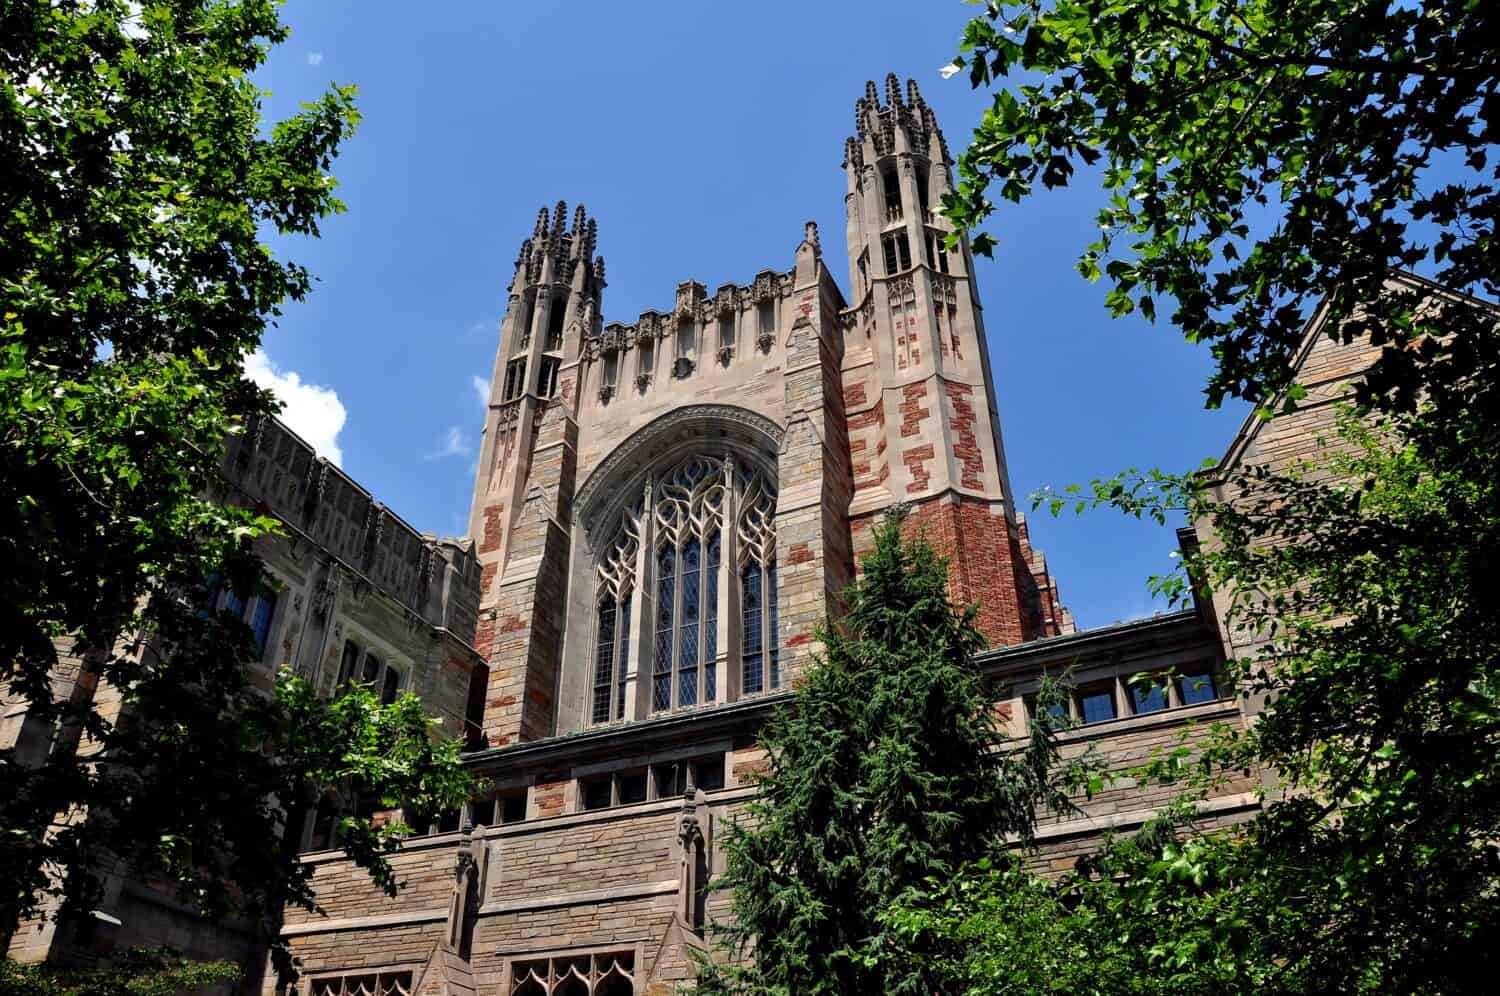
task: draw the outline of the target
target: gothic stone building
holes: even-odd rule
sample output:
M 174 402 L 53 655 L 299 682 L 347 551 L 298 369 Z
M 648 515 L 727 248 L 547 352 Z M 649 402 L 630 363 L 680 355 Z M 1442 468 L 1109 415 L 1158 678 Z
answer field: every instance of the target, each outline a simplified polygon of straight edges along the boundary
M 407 842 L 393 860 L 406 887 L 388 899 L 342 856 L 317 817 L 301 829 L 323 912 L 288 911 L 280 928 L 301 966 L 288 991 L 304 996 L 569 996 L 672 992 L 689 980 L 709 922 L 723 915 L 728 898 L 705 888 L 723 868 L 722 832 L 755 789 L 757 726 L 792 694 L 817 649 L 816 626 L 839 612 L 874 524 L 896 502 L 910 507 L 907 525 L 949 557 L 954 597 L 980 605 L 979 624 L 993 647 L 980 660 L 1003 691 L 998 707 L 1021 734 L 1041 671 L 1075 669 L 1067 752 L 1093 748 L 1121 771 L 1215 721 L 1239 725 L 1247 718 L 1218 676 L 1226 645 L 1213 605 L 1077 633 L 1011 493 L 972 258 L 944 247 L 949 223 L 935 210 L 952 184 L 947 146 L 917 88 L 888 78 L 883 99 L 872 83 L 856 105 L 856 133 L 844 146 L 849 298 L 840 290 L 811 224 L 787 263 L 713 290 L 688 279 L 667 308 L 626 323 L 603 321 L 605 271 L 595 223 L 582 209 L 543 211 L 517 259 L 501 330 L 466 541 L 420 536 L 272 422 L 225 454 L 225 476 L 295 527 L 268 562 L 287 587 L 267 616 L 269 659 L 294 665 L 326 688 L 352 673 L 418 691 L 471 748 L 466 761 L 487 786 L 481 798 Z M 1040 870 L 1064 871 L 1108 829 L 1139 826 L 1168 795 L 1119 779 L 1069 819 L 1047 822 L 1032 860 Z M 129 885 L 136 943 L 149 931 L 205 956 L 227 952 L 223 937 L 198 938 L 146 889 Z M 1256 810 L 1256 779 L 1246 777 L 1200 803 L 1205 821 L 1235 821 Z M 1230 456 L 1253 455 L 1264 424 L 1248 421 Z M 1132 674 L 1173 672 L 1152 692 L 1128 683 Z M 1315 432 L 1320 415 L 1312 423 L 1289 426 L 1288 439 Z M 285 982 L 266 976 L 252 985 L 272 994 Z

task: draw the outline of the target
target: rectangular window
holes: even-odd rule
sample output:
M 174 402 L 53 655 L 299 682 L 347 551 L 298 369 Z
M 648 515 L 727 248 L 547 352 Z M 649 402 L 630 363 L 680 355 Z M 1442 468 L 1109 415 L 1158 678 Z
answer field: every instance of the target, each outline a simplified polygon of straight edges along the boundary
M 381 659 L 372 653 L 366 652 L 360 677 L 361 682 L 374 686 L 380 675 L 382 664 Z
M 718 577 L 720 569 L 721 553 L 720 533 L 716 531 L 710 538 L 708 544 L 708 555 L 704 574 L 703 702 L 716 701 L 717 687 L 717 639 Z
M 693 763 L 694 779 L 694 787 L 706 791 L 711 791 L 723 788 L 725 784 L 724 771 L 724 757 L 721 753 L 695 759 Z
M 357 673 L 357 669 L 360 656 L 360 648 L 351 640 L 345 640 L 337 685 L 341 686 L 354 679 Z
M 541 357 L 539 373 L 538 398 L 549 399 L 556 396 L 561 360 L 555 357 Z
M 724 348 L 733 348 L 735 344 L 735 323 L 733 314 L 725 314 L 720 316 L 718 324 L 719 336 L 719 347 Z
M 679 629 L 678 665 L 678 705 L 695 705 L 698 700 L 697 673 L 699 628 L 700 624 L 700 543 L 696 540 L 690 540 L 684 545 L 682 557 L 682 598 Z
M 525 387 L 525 380 L 526 362 L 525 357 L 511 361 L 507 364 L 502 399 L 506 401 L 511 401 L 520 397 Z
M 762 650 L 763 650 L 761 573 L 759 565 L 752 561 L 746 566 L 742 579 L 742 690 L 746 695 L 763 691 L 764 676 Z
M 258 656 L 264 657 L 272 623 L 274 618 L 278 597 L 276 592 L 267 590 L 258 597 L 255 603 L 252 615 L 251 624 Z
M 602 383 L 613 387 L 617 384 L 619 363 L 617 352 L 606 353 L 603 359 Z
M 692 321 L 681 323 L 678 327 L 676 339 L 677 357 L 682 358 L 692 358 L 696 353 L 696 328 Z
M 245 602 L 242 597 L 231 587 L 226 592 L 222 610 L 237 619 L 244 619 Z
M 596 654 L 592 712 L 593 722 L 602 723 L 610 720 L 610 703 L 614 685 L 613 662 L 616 640 L 615 625 L 617 609 L 612 596 L 607 596 L 606 601 L 599 607 L 596 640 Z
M 635 771 L 620 773 L 617 778 L 618 804 L 625 805 L 647 801 L 648 795 L 648 784 L 647 773 L 645 769 Z
M 888 221 L 899 220 L 902 216 L 902 200 L 899 181 L 897 173 L 894 169 L 882 170 L 883 190 Z
M 638 352 L 638 375 L 650 377 L 654 368 L 654 341 L 649 338 L 644 337 L 639 341 Z
M 1027 719 L 1037 722 L 1041 717 L 1041 706 L 1035 694 L 1022 697 Z M 1047 711 L 1054 720 L 1060 723 L 1067 720 L 1067 710 L 1065 704 L 1061 702 L 1053 702 L 1048 706 Z
M 493 798 L 485 798 L 471 800 L 471 819 L 474 827 L 496 826 L 496 816 L 497 800 Z
M 382 704 L 392 704 L 400 693 L 401 677 L 400 671 L 393 667 L 387 667 L 384 676 L 381 695 Z
M 580 783 L 581 806 L 584 811 L 592 811 L 609 807 L 612 803 L 612 776 L 604 776 L 585 780 Z
M 765 610 L 768 616 L 767 635 L 767 650 L 769 662 L 769 684 L 771 688 L 780 688 L 778 624 L 777 588 L 776 564 L 774 562 L 766 566 Z
M 1183 705 L 1191 705 L 1214 701 L 1220 697 L 1214 674 L 1210 671 L 1199 671 L 1199 672 L 1177 676 L 1176 682 L 1179 699 Z
M 668 709 L 672 706 L 672 679 L 674 643 L 675 582 L 676 552 L 669 546 L 663 548 L 658 558 L 657 571 L 657 617 L 653 679 L 653 712 Z
M 1164 680 L 1161 676 L 1151 675 L 1132 681 L 1130 685 L 1132 705 L 1135 714 L 1145 714 L 1167 709 L 1167 690 Z
M 882 247 L 884 258 L 886 275 L 892 275 L 911 268 L 911 256 L 908 238 L 905 232 L 886 234 L 882 239 Z
M 762 301 L 758 306 L 758 320 L 759 332 L 763 334 L 773 333 L 775 328 L 775 303 L 771 301 Z
M 549 322 L 545 348 L 549 351 L 558 351 L 562 347 L 564 324 L 566 317 L 566 295 L 557 295 L 553 298 L 549 316 Z
M 685 762 L 670 762 L 652 766 L 656 799 L 667 799 L 681 796 L 685 793 L 687 775 Z
M 626 693 L 627 688 L 631 638 L 631 601 L 628 595 L 622 607 L 620 626 L 621 635 L 620 642 L 620 658 L 617 673 L 617 694 L 615 716 L 623 719 L 625 715 Z
M 1079 711 L 1084 723 L 1092 723 L 1114 719 L 1117 715 L 1113 681 L 1084 687 L 1077 691 Z
M 508 825 L 522 822 L 526 819 L 527 797 L 525 790 L 501 796 L 497 800 L 497 809 L 500 820 L 503 825 Z

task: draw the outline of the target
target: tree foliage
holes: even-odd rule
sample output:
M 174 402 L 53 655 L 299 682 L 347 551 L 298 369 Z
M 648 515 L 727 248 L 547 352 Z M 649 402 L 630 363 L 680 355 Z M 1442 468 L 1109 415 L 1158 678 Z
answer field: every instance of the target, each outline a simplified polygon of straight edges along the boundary
M 206 987 L 238 980 L 243 974 L 242 967 L 224 962 L 203 963 L 189 961 L 171 948 L 151 949 L 134 948 L 118 952 L 109 968 L 98 972 L 69 969 L 45 963 L 25 965 L 0 960 L 0 996 L 177 996 L 202 990 Z
M 847 594 L 849 614 L 820 633 L 826 653 L 809 671 L 794 705 L 773 715 L 760 735 L 770 765 L 759 781 L 760 794 L 729 834 L 723 888 L 733 890 L 732 920 L 720 928 L 722 945 L 732 958 L 754 953 L 749 965 L 709 968 L 702 991 L 765 994 L 931 993 L 933 978 L 922 960 L 892 957 L 892 942 L 877 916 L 889 904 L 1012 840 L 1024 845 L 1033 838 L 1038 808 L 1066 806 L 1053 742 L 1044 730 L 1019 752 L 1007 745 L 992 708 L 993 697 L 972 660 L 983 641 L 974 624 L 974 608 L 956 609 L 947 592 L 947 565 L 924 540 L 903 543 L 899 514 L 876 527 L 874 548 Z
M 1474 993 L 1490 991 L 1500 953 L 1500 772 L 1500 636 L 1491 566 L 1500 559 L 1500 448 L 1466 424 L 1421 413 L 1378 421 L 1350 411 L 1322 458 L 1280 473 L 1249 466 L 1224 483 L 1196 475 L 1130 474 L 1096 483 L 1078 499 L 1163 521 L 1182 512 L 1215 525 L 1215 539 L 1174 574 L 1155 579 L 1158 590 L 1182 600 L 1195 584 L 1218 592 L 1233 604 L 1226 621 L 1248 652 L 1229 666 L 1241 692 L 1268 703 L 1252 726 L 1220 730 L 1197 758 L 1180 749 L 1156 758 L 1133 776 L 1182 785 L 1184 802 L 1139 839 L 1122 842 L 1055 886 L 1019 883 L 1009 868 L 968 874 L 945 890 L 941 902 L 891 914 L 909 935 L 943 937 L 949 978 L 976 993 L 1013 991 L 994 974 L 1066 936 L 1094 938 L 1075 978 L 1095 978 L 1077 992 Z M 1206 832 L 1191 824 L 1191 801 L 1228 772 L 1273 771 L 1279 779 L 1254 820 L 1226 831 Z M 1049 913 L 1010 918 L 1016 891 L 1039 890 Z
M 1171 320 L 1190 341 L 1210 344 L 1218 365 L 1206 388 L 1210 406 L 1232 396 L 1262 404 L 1289 385 L 1290 359 L 1315 304 L 1325 302 L 1329 335 L 1390 345 L 1367 387 L 1410 411 L 1420 390 L 1461 381 L 1477 368 L 1497 369 L 1492 316 L 1450 307 L 1438 335 L 1420 289 L 1389 283 L 1398 270 L 1419 270 L 1450 288 L 1495 299 L 1500 292 L 1495 143 L 1500 123 L 1500 22 L 1495 5 L 1481 0 L 994 0 L 966 27 L 960 59 L 975 87 L 997 85 L 992 103 L 958 164 L 959 190 L 946 199 L 946 212 L 962 226 L 980 225 L 996 209 L 991 198 L 1017 201 L 1035 189 L 1069 184 L 1082 164 L 1101 179 L 1105 200 L 1098 213 L 1099 239 L 1081 252 L 1079 272 L 1111 283 L 1107 305 L 1117 315 L 1138 309 L 1149 319 L 1162 299 L 1171 304 Z M 973 248 L 987 253 L 994 239 L 979 234 Z
M 252 73 L 287 35 L 274 0 L 17 0 L 0 5 L 0 443 L 0 649 L 7 693 L 52 734 L 0 753 L 0 937 L 54 892 L 87 909 L 100 865 L 116 859 L 171 882 L 205 914 L 273 915 L 285 901 L 311 902 L 304 875 L 283 843 L 282 824 L 326 787 L 360 783 L 369 795 L 437 807 L 464 797 L 454 747 L 435 744 L 416 700 L 382 706 L 364 691 L 324 703 L 302 682 L 283 676 L 273 690 L 252 671 L 259 654 L 244 623 L 210 611 L 203 580 L 213 576 L 245 598 L 265 582 L 249 542 L 276 529 L 273 521 L 214 497 L 223 439 L 275 403 L 243 378 L 242 362 L 283 302 L 303 297 L 311 279 L 302 267 L 276 258 L 261 240 L 269 232 L 316 237 L 322 220 L 341 209 L 328 169 L 357 119 L 351 87 L 334 87 L 293 117 L 267 126 Z M 383 858 L 398 831 L 347 820 L 343 839 L 382 884 L 395 887 Z M 119 695 L 119 715 L 94 706 L 95 689 Z

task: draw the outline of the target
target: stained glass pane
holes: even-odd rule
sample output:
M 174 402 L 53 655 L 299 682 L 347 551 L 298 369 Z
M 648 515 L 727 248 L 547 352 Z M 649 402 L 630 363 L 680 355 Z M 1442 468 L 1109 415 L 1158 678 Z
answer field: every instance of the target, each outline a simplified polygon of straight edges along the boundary
M 622 607 L 620 628 L 621 632 L 617 689 L 617 701 L 615 712 L 617 718 L 624 718 L 627 679 L 629 667 L 631 636 L 631 603 L 629 594 L 626 594 Z
M 770 687 L 777 689 L 780 685 L 778 619 L 777 612 L 777 586 L 776 565 L 772 563 L 766 566 L 766 587 L 765 598 L 768 623 L 766 641 L 770 665 Z
M 251 623 L 256 647 L 259 654 L 264 655 L 267 642 L 278 599 L 276 593 L 268 591 L 258 597 L 253 611 Z
M 606 722 L 610 717 L 609 703 L 613 678 L 613 664 L 615 640 L 616 607 L 612 598 L 600 606 L 598 616 L 598 625 L 596 641 L 596 664 L 593 701 L 593 722 Z
M 695 669 L 684 669 L 679 675 L 679 704 L 684 705 L 692 705 L 697 703 L 697 674 Z
M 716 531 L 709 539 L 707 562 L 704 579 L 704 607 L 703 700 L 708 703 L 716 699 L 718 578 L 721 554 L 720 534 Z
M 670 709 L 672 702 L 673 638 L 673 623 L 675 607 L 676 583 L 675 575 L 676 563 L 675 551 L 670 547 L 664 547 L 658 557 L 655 657 L 653 672 L 653 710 Z
M 746 694 L 763 690 L 763 681 L 761 597 L 761 575 L 760 566 L 752 561 L 745 569 L 742 580 L 742 598 L 743 604 L 742 637 L 743 689 Z

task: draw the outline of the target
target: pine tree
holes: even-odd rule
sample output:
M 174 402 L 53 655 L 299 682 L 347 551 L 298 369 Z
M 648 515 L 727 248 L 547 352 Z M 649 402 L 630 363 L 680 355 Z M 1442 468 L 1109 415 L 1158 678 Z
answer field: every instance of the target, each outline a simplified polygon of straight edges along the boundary
M 699 991 L 756 994 L 931 993 L 921 960 L 892 957 L 878 913 L 949 878 L 965 863 L 1032 839 L 1038 807 L 1065 804 L 1052 778 L 1056 751 L 1045 729 L 1020 750 L 1006 743 L 986 684 L 973 659 L 985 641 L 974 625 L 975 607 L 955 608 L 947 588 L 947 563 L 923 540 L 903 541 L 899 511 L 876 528 L 874 552 L 862 562 L 862 574 L 846 593 L 848 615 L 819 634 L 826 652 L 811 668 L 795 702 L 769 719 L 760 736 L 769 758 L 759 793 L 727 836 L 727 870 L 720 887 L 733 890 L 731 921 L 716 927 L 721 950 L 735 965 L 705 966 Z

